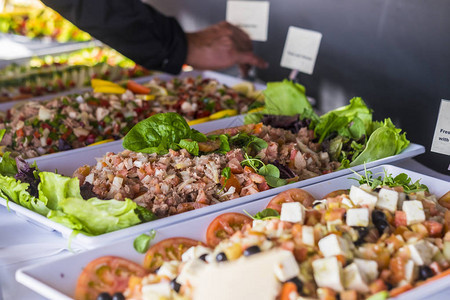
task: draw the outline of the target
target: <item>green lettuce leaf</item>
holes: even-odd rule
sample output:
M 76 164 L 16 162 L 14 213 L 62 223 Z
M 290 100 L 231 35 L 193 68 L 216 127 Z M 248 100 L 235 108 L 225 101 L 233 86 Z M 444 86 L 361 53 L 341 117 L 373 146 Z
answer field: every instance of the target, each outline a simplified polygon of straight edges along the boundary
M 11 158 L 10 156 L 10 152 L 5 152 L 1 158 L 0 167 L 0 173 L 1 175 L 14 177 L 17 173 L 18 172 L 16 164 L 15 159 Z
M 301 119 L 310 118 L 317 121 L 318 119 L 317 115 L 315 114 L 311 105 L 307 99 L 304 86 L 303 86 L 286 79 L 281 82 L 271 82 L 267 83 L 267 87 L 264 91 L 265 101 L 265 109 L 261 112 L 247 115 L 244 120 L 244 124 L 256 123 L 260 122 L 263 114 L 284 115 L 291 116 L 299 114 Z
M 76 198 L 82 198 L 80 192 L 79 182 L 78 178 L 72 178 L 60 175 L 55 173 L 49 172 L 40 172 L 39 175 L 41 181 L 38 187 L 39 194 L 39 198 L 43 200 L 47 205 L 47 207 L 53 210 L 59 209 L 60 203 L 63 199 L 70 197 Z
M 59 205 L 63 213 L 77 219 L 70 219 L 73 220 L 78 220 L 83 227 L 81 229 L 75 228 L 94 235 L 97 235 L 129 227 L 133 225 L 141 223 L 139 216 L 134 212 L 138 205 L 130 199 L 125 199 L 125 201 L 111 200 L 101 200 L 97 198 L 92 198 L 86 201 L 81 198 L 76 198 L 71 197 L 60 200 Z M 66 226 L 70 223 L 65 219 L 64 221 Z M 54 220 L 57 221 L 56 217 Z
M 400 153 L 404 149 L 409 145 L 409 141 L 406 138 L 406 133 L 400 134 L 401 129 L 397 129 L 389 118 L 385 120 L 383 126 L 379 127 L 371 134 L 367 143 L 363 151 L 350 163 L 350 167 L 373 161 L 390 156 Z
M 43 200 L 37 198 L 30 195 L 27 190 L 29 185 L 28 183 L 22 183 L 18 181 L 11 177 L 0 175 L 0 196 L 7 200 L 10 200 L 20 205 L 40 214 L 45 216 L 50 211 L 46 206 L 47 203 Z
M 193 134 L 198 135 L 197 132 L 192 133 L 191 129 L 183 117 L 175 113 L 164 113 L 162 114 L 156 114 L 140 122 L 133 127 L 124 138 L 123 143 L 124 148 L 130 150 L 137 152 L 165 154 L 168 153 L 168 149 L 179 150 L 178 144 L 181 139 L 187 139 L 191 138 Z
M 317 124 L 314 129 L 315 135 L 320 137 L 319 142 L 321 143 L 328 136 L 332 133 L 336 132 L 341 135 L 349 138 L 358 139 L 362 137 L 362 135 L 366 134 L 370 131 L 372 124 L 372 111 L 369 109 L 361 98 L 357 97 L 351 99 L 349 105 L 338 108 L 327 113 L 321 116 Z

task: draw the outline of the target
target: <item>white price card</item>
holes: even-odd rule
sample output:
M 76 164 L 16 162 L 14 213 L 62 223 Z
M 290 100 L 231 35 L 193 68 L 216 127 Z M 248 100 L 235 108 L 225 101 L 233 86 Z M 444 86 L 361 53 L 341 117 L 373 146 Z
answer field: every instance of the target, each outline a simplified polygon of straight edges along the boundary
M 443 154 L 450 155 L 450 100 L 446 100 L 442 99 L 441 102 L 436 126 L 433 140 L 432 144 L 431 151 Z
M 247 33 L 253 41 L 267 41 L 269 16 L 269 1 L 238 1 L 234 0 L 232 1 L 227 1 L 226 18 L 227 21 L 232 24 L 239 27 Z
M 299 28 L 290 25 L 288 32 L 281 60 L 281 66 L 287 68 L 295 70 L 311 75 L 313 72 L 322 36 L 320 32 Z

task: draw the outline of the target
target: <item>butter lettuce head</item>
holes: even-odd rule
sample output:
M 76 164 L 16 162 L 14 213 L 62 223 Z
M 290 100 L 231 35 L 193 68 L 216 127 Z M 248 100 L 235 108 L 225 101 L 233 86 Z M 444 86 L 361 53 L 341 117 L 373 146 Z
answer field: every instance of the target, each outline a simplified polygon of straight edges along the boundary
M 66 198 L 71 197 L 75 198 L 78 197 L 82 199 L 80 192 L 79 182 L 78 178 L 72 178 L 60 175 L 55 173 L 49 172 L 40 172 L 39 175 L 41 181 L 38 187 L 39 194 L 39 198 L 43 200 L 47 203 L 48 208 L 53 209 L 60 209 L 60 201 Z

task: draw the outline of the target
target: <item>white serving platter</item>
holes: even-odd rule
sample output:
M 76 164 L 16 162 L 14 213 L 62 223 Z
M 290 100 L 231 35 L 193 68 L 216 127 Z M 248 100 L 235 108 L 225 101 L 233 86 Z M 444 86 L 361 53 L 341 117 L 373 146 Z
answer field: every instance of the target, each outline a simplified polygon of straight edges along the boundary
M 80 253 L 75 255 L 53 261 L 48 263 L 31 266 L 16 271 L 16 280 L 45 297 L 52 299 L 70 299 L 74 294 L 76 282 L 84 266 L 94 259 L 106 255 L 112 255 L 126 258 L 142 265 L 144 256 L 136 252 L 133 247 L 133 241 L 137 234 L 133 233 L 126 239 L 116 243 Z M 205 241 L 205 234 L 207 227 L 214 218 L 221 214 L 228 212 L 241 212 L 246 211 L 253 214 L 264 209 L 272 197 L 267 197 L 248 203 L 242 203 L 220 210 L 167 226 L 157 228 L 148 223 L 146 230 L 156 229 L 156 237 L 152 244 L 171 237 L 186 237 L 198 240 Z M 439 197 L 450 190 L 450 183 L 421 174 L 389 165 L 385 165 L 370 169 L 373 173 L 383 176 L 385 170 L 389 173 L 395 175 L 402 173 L 406 173 L 415 181 L 420 179 L 422 183 L 427 185 L 432 193 Z M 358 183 L 347 175 L 305 187 L 304 188 L 319 200 L 329 192 L 339 189 L 346 189 Z M 426 297 L 430 299 L 443 299 L 438 296 L 434 297 L 431 296 L 450 286 L 450 275 L 434 282 L 422 286 L 401 295 L 399 299 L 422 299 Z
M 70 240 L 83 248 L 95 248 L 122 239 L 129 237 L 131 235 L 144 232 L 150 228 L 158 228 L 207 214 L 223 210 L 239 204 L 249 203 L 262 198 L 271 196 L 289 188 L 299 188 L 348 174 L 352 174 L 352 170 L 356 171 L 360 171 L 364 169 L 363 164 L 350 169 L 346 169 L 304 180 L 284 186 L 257 193 L 252 195 L 242 197 L 210 206 L 157 220 L 148 223 L 140 224 L 124 229 L 96 236 L 90 236 L 80 233 Z M 89 160 L 94 160 L 95 156 L 91 157 L 84 150 L 80 150 L 69 155 L 64 155 L 64 152 L 52 157 L 36 159 L 38 166 L 41 170 L 54 171 L 57 167 L 58 171 L 65 170 L 67 175 L 73 174 L 70 171 L 80 166 L 85 162 Z M 14 203 L 10 201 L 9 206 L 10 210 L 33 223 L 38 225 L 58 232 L 64 237 L 69 239 L 72 233 L 72 229 L 50 220 L 45 217 Z M 400 154 L 382 159 L 366 164 L 367 168 L 389 163 L 418 155 L 424 152 L 424 147 L 416 144 L 412 144 Z M 85 148 L 93 154 L 109 151 L 105 143 L 106 148 L 100 147 L 91 149 Z M 0 198 L 0 205 L 7 205 L 6 199 Z M 231 118 L 217 121 L 224 122 L 230 121 Z M 119 148 L 121 145 L 114 144 Z

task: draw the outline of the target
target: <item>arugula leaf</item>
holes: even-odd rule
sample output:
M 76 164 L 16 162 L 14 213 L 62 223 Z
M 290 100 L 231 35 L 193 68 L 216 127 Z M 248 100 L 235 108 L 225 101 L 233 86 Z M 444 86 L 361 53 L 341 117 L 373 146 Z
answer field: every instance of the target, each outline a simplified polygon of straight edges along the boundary
M 242 166 L 248 166 L 252 168 L 255 172 L 259 172 L 258 171 L 261 167 L 265 165 L 264 162 L 257 158 L 253 158 L 246 153 L 244 153 L 244 160 L 240 162 Z
M 156 235 L 156 232 L 153 228 L 148 235 L 146 234 L 142 234 L 137 237 L 136 238 L 133 243 L 133 246 L 135 250 L 139 253 L 145 253 L 149 248 L 150 242 L 154 239 Z
M 280 218 L 280 214 L 276 210 L 269 208 L 267 208 L 260 212 L 259 212 L 253 216 L 245 210 L 243 210 L 245 214 L 246 214 L 251 218 L 254 220 L 265 220 L 277 218 Z

